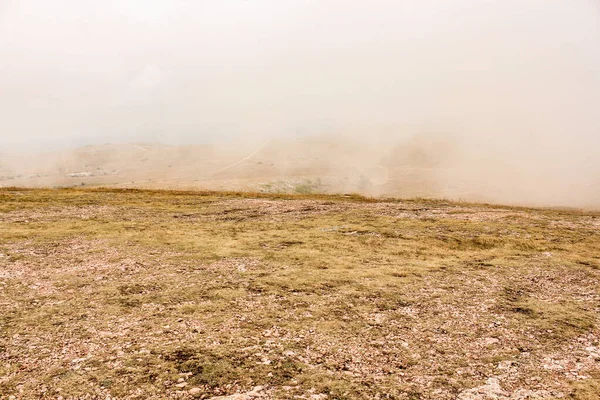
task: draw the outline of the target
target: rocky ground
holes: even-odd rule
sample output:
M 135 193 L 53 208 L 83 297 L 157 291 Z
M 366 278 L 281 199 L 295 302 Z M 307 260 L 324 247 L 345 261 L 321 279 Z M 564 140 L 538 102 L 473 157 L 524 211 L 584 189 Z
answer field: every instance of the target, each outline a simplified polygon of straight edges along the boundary
M 17 399 L 435 399 L 597 399 L 600 388 L 600 215 L 592 212 L 516 208 L 422 200 L 374 200 L 351 196 L 293 196 L 200 192 L 93 190 L 33 190 L 1 189 L 0 194 L 0 398 Z

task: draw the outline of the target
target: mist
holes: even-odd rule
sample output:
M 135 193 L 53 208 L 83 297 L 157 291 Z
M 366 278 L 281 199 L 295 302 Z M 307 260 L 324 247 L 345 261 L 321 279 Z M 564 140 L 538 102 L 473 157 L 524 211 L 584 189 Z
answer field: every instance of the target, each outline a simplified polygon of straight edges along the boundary
M 366 188 L 357 185 L 341 188 L 376 195 L 425 195 L 522 204 L 600 207 L 600 12 L 598 3 L 590 0 L 483 0 L 274 1 L 147 1 L 0 0 L 0 153 L 65 151 L 87 145 L 111 143 L 158 143 L 173 145 L 215 144 L 243 158 L 259 144 L 270 140 L 282 154 L 293 153 L 300 143 L 318 147 L 322 142 L 352 143 L 356 146 L 328 152 L 338 174 L 346 176 L 344 168 L 355 168 L 372 183 Z M 411 183 L 428 181 L 424 192 L 405 191 L 402 184 L 392 189 L 389 183 L 415 168 L 425 172 L 411 178 Z M 279 177 L 289 175 L 290 166 L 276 170 Z

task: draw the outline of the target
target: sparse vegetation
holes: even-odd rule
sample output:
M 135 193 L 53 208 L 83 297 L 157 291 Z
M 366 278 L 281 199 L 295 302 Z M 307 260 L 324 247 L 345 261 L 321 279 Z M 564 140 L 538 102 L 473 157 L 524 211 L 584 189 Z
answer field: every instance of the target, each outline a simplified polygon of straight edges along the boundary
M 296 190 L 303 195 L 91 189 L 32 190 L 0 189 L 0 398 L 126 398 L 130 399 L 201 398 L 247 392 L 259 385 L 258 397 L 278 399 L 302 398 L 325 399 L 494 399 L 557 398 L 596 399 L 600 382 L 600 269 L 600 214 L 569 210 L 512 208 L 431 200 L 378 200 L 354 196 L 313 195 L 311 190 Z M 497 384 L 505 394 L 492 396 Z
M 302 183 L 295 186 L 295 193 L 302 194 L 312 194 L 316 193 L 323 192 L 323 185 L 320 179 L 313 180 L 307 179 Z
M 261 192 L 275 194 L 301 194 L 305 195 L 314 194 L 322 194 L 327 192 L 326 187 L 322 182 L 320 178 L 313 179 L 315 180 L 308 179 L 304 179 L 300 181 L 282 180 L 261 184 Z

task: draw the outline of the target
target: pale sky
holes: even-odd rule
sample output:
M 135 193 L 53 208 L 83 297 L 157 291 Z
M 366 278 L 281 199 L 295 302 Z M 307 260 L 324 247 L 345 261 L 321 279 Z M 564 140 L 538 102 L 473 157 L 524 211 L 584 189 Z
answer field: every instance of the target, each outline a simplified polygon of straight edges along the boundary
M 592 0 L 215 0 L 0 0 L 0 147 L 47 148 L 120 141 L 201 142 L 245 136 L 276 136 L 363 129 L 366 136 L 385 126 L 397 127 L 397 135 L 409 134 L 403 127 L 445 123 L 485 141 L 532 139 L 558 146 L 575 142 L 586 157 L 600 156 L 600 4 Z

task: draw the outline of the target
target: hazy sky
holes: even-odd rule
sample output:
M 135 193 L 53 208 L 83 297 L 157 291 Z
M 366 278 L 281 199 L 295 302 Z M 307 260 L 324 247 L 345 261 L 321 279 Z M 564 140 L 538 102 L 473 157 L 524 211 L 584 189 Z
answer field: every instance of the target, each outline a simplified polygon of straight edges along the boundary
M 559 146 L 576 141 L 586 157 L 600 156 L 600 8 L 595 0 L 225 0 L 0 0 L 0 147 L 56 147 L 115 141 L 201 142 L 244 135 L 271 136 L 351 130 L 367 135 L 387 126 L 386 134 L 407 135 L 406 126 L 447 126 L 455 132 L 467 132 L 482 141 L 526 141 Z

